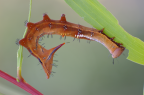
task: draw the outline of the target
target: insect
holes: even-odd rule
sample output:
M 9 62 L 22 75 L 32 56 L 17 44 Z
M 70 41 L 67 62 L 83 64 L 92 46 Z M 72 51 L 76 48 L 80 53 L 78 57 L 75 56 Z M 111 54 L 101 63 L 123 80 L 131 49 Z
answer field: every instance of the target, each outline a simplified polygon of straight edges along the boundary
M 44 14 L 43 16 L 43 20 L 39 21 L 40 22 L 34 23 L 28 22 L 26 25 L 28 28 L 25 38 L 21 39 L 19 42 L 19 44 L 25 47 L 33 56 L 37 58 L 43 67 L 44 70 L 47 76 L 47 78 L 49 78 L 52 71 L 53 57 L 54 53 L 62 46 L 66 43 L 63 43 L 51 49 L 47 50 L 38 43 L 40 37 L 41 37 L 45 35 L 59 35 L 62 37 L 70 36 L 71 37 L 79 39 L 83 39 L 95 41 L 99 42 L 105 46 L 109 51 L 112 55 L 112 58 L 116 58 L 120 56 L 124 50 L 125 49 L 122 45 L 121 43 L 118 43 L 113 40 L 114 38 L 115 37 L 111 38 L 109 37 L 103 33 L 104 28 L 101 30 L 94 29 L 90 28 L 77 24 L 71 23 L 66 21 L 65 15 L 63 13 L 62 15 L 60 19 L 61 20 L 53 20 L 49 18 L 47 14 Z

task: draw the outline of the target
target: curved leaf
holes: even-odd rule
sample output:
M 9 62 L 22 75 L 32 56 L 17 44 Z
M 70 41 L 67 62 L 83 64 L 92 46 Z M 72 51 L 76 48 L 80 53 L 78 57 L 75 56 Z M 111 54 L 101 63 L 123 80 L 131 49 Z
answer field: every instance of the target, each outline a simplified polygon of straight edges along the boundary
M 68 5 L 76 12 L 86 21 L 94 27 L 99 30 L 103 28 L 105 28 L 104 31 L 104 33 L 110 37 L 115 37 L 115 39 L 114 40 L 119 43 L 123 43 L 123 46 L 127 48 L 126 49 L 130 50 L 129 51 L 129 55 L 127 59 L 128 59 L 134 62 L 144 65 L 144 42 L 139 39 L 135 37 L 134 37 L 126 32 L 119 24 L 116 18 L 101 4 L 96 0 L 65 0 Z

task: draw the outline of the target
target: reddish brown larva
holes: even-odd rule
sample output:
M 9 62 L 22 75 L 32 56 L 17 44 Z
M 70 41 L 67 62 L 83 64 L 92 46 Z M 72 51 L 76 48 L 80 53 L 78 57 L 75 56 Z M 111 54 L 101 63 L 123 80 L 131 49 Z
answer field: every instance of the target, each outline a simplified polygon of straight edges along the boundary
M 44 35 L 50 35 L 54 34 L 59 35 L 63 37 L 69 36 L 72 37 L 80 39 L 83 39 L 96 41 L 102 43 L 109 51 L 112 55 L 112 58 L 116 58 L 120 56 L 124 50 L 125 49 L 121 44 L 114 41 L 112 40 L 115 38 L 110 38 L 106 35 L 103 33 L 103 29 L 101 30 L 94 29 L 83 26 L 77 24 L 71 23 L 66 21 L 65 15 L 63 13 L 60 20 L 53 20 L 49 18 L 47 14 L 44 14 L 43 16 L 43 20 L 36 23 L 34 23 L 28 22 L 27 25 L 28 29 L 25 38 L 19 41 L 19 44 L 23 46 L 28 49 L 29 52 L 38 59 L 43 67 L 46 74 L 47 74 L 47 78 L 49 78 L 52 71 L 53 56 L 57 49 L 58 50 L 62 45 L 66 44 L 64 43 L 58 46 L 51 49 L 47 50 L 40 45 L 39 46 L 38 39 Z

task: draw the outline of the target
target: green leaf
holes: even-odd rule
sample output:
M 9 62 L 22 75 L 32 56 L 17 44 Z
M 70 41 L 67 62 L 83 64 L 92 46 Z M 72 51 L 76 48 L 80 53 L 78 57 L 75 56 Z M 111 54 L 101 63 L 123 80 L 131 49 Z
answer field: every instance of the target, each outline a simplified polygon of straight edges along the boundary
M 104 31 L 104 33 L 110 37 L 115 37 L 115 39 L 114 40 L 119 43 L 122 43 L 124 47 L 129 50 L 129 54 L 127 59 L 128 59 L 134 62 L 144 65 L 144 42 L 139 39 L 135 37 L 134 37 L 126 32 L 119 24 L 116 18 L 101 4 L 96 0 L 65 0 L 66 3 L 76 12 L 86 21 L 94 27 L 99 30 L 103 28 L 105 28 Z

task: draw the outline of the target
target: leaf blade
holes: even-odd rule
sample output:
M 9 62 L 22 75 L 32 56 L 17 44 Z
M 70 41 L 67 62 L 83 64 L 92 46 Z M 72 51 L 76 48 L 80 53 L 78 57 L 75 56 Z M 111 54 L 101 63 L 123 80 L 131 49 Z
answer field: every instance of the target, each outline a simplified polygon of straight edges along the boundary
M 123 43 L 123 46 L 127 48 L 129 51 L 129 56 L 126 58 L 134 62 L 144 65 L 144 42 L 143 42 L 139 39 L 135 37 L 134 37 L 126 32 L 119 24 L 117 19 L 101 4 L 96 0 L 65 0 L 66 3 L 76 12 L 86 21 L 94 27 L 99 30 L 103 28 L 105 28 L 104 33 L 110 37 L 116 37 L 115 40 L 115 41 L 119 43 Z

